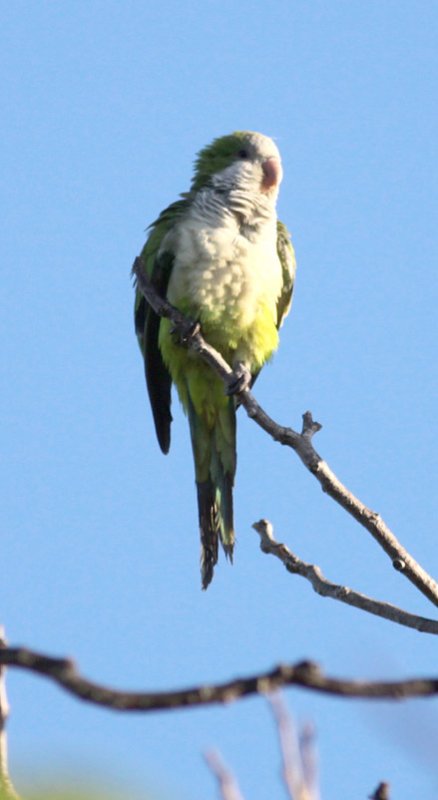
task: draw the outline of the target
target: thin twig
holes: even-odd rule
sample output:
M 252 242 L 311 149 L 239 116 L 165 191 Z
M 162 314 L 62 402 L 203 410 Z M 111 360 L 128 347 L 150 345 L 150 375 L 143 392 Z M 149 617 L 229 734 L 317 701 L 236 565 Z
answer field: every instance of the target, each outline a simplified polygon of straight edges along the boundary
M 209 684 L 169 691 L 153 692 L 136 692 L 115 690 L 87 680 L 77 670 L 72 660 L 55 658 L 24 648 L 0 648 L 0 664 L 27 670 L 48 678 L 79 699 L 97 705 L 121 711 L 159 711 L 231 702 L 255 694 L 265 694 L 284 686 L 296 686 L 320 693 L 347 698 L 391 699 L 398 700 L 416 697 L 428 697 L 438 695 L 438 677 L 414 678 L 395 681 L 371 681 L 343 679 L 326 676 L 317 664 L 307 661 L 291 664 L 281 664 L 266 672 L 238 678 L 223 683 Z
M 8 762 L 8 751 L 7 742 L 6 725 L 9 714 L 9 707 L 6 690 L 5 676 L 6 670 L 0 663 L 0 796 L 6 800 L 19 800 L 19 797 L 14 788 L 9 775 Z M 4 629 L 0 625 L 0 651 L 7 646 L 4 636 Z
M 315 743 L 315 730 L 314 725 L 308 722 L 302 728 L 299 732 L 299 746 L 301 757 L 301 761 L 304 779 L 309 790 L 312 800 L 319 800 L 320 796 L 319 791 L 318 764 L 317 750 Z
M 303 561 L 285 545 L 276 541 L 274 537 L 272 524 L 267 520 L 262 519 L 252 526 L 260 536 L 260 548 L 265 553 L 273 555 L 281 561 L 290 573 L 299 575 L 307 579 L 311 584 L 316 593 L 325 597 L 329 597 L 401 625 L 423 632 L 438 635 L 438 621 L 410 613 L 392 604 L 376 600 L 342 585 L 336 584 L 330 581 L 324 576 L 320 567 Z
M 269 700 L 276 724 L 279 739 L 282 762 L 282 776 L 287 795 L 292 800 L 317 800 L 317 793 L 313 790 L 316 786 L 316 774 L 309 774 L 310 760 L 304 765 L 299 741 L 295 731 L 292 719 L 280 692 L 270 695 Z
M 324 492 L 328 494 L 371 534 L 390 558 L 395 569 L 405 575 L 434 605 L 438 606 L 438 584 L 415 560 L 401 544 L 379 514 L 367 507 L 347 489 L 313 447 L 312 436 L 321 429 L 321 425 L 314 421 L 310 412 L 304 413 L 302 433 L 298 433 L 291 428 L 280 425 L 270 418 L 257 402 L 249 389 L 244 389 L 239 395 L 239 401 L 245 408 L 249 416 L 276 441 L 293 449 L 307 468 L 318 480 Z M 199 354 L 216 372 L 222 379 L 227 387 L 235 380 L 234 373 L 219 353 L 206 342 L 200 332 L 199 326 L 189 320 L 169 303 L 158 295 L 143 270 L 142 259 L 137 257 L 132 268 L 139 289 L 157 314 L 169 318 L 187 346 Z
M 243 800 L 236 778 L 225 765 L 218 751 L 211 750 L 204 753 L 204 759 L 213 774 L 217 780 L 222 800 Z
M 301 797 L 302 791 L 302 785 L 303 781 L 296 734 L 281 695 L 277 692 L 269 696 L 269 700 L 278 733 L 282 763 L 282 776 L 287 795 L 292 800 L 305 800 Z

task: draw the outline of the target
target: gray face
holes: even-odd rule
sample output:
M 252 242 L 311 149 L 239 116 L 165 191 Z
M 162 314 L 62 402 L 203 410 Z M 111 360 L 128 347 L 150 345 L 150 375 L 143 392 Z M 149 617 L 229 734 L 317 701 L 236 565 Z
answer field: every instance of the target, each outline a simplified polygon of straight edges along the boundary
M 238 189 L 242 191 L 254 193 L 262 193 L 275 202 L 282 178 L 281 158 L 277 147 L 273 140 L 262 134 L 254 132 L 249 132 L 246 138 L 242 139 L 241 146 L 237 154 L 237 158 L 227 167 L 213 177 L 213 186 L 230 189 Z

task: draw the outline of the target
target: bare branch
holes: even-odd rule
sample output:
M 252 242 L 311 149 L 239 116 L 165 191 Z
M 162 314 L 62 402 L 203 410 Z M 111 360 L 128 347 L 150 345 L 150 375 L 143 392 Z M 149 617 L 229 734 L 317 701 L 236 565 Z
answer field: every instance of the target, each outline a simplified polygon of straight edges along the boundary
M 260 548 L 265 553 L 273 555 L 279 559 L 290 573 L 299 575 L 307 579 L 311 584 L 316 593 L 325 597 L 329 597 L 404 626 L 423 632 L 434 634 L 438 634 L 438 621 L 412 614 L 392 604 L 376 600 L 342 585 L 336 584 L 325 578 L 320 567 L 303 561 L 285 545 L 276 541 L 273 534 L 273 525 L 267 520 L 260 520 L 252 526 L 260 536 Z
M 315 758 L 308 759 L 310 742 L 306 741 L 303 750 L 294 729 L 292 718 L 288 711 L 285 703 L 281 694 L 277 692 L 269 697 L 270 704 L 272 709 L 278 732 L 282 762 L 282 775 L 287 794 L 290 800 L 318 800 Z M 303 758 L 304 749 L 305 762 Z
M 395 569 L 405 575 L 434 605 L 438 606 L 438 584 L 413 558 L 397 539 L 378 513 L 368 508 L 345 487 L 313 447 L 312 437 L 322 426 L 314 421 L 310 412 L 304 413 L 302 433 L 298 433 L 291 428 L 279 425 L 271 419 L 259 405 L 248 388 L 239 393 L 239 401 L 245 408 L 249 416 L 276 441 L 293 449 L 307 468 L 318 480 L 324 492 L 328 494 L 373 536 L 390 558 Z M 171 319 L 175 328 L 180 334 L 186 345 L 198 353 L 216 372 L 222 379 L 227 387 L 236 380 L 236 376 L 220 354 L 205 341 L 200 332 L 199 326 L 186 318 L 169 303 L 158 295 L 143 270 L 141 258 L 136 258 L 132 270 L 137 282 L 137 286 L 157 314 Z
M 6 692 L 5 675 L 6 670 L 0 664 L 0 796 L 6 800 L 19 800 L 19 797 L 15 790 L 9 777 L 8 762 L 8 754 L 6 730 L 6 725 L 9 714 L 9 706 Z M 4 635 L 4 629 L 0 625 L 0 650 L 6 646 Z
M 159 711 L 231 702 L 250 695 L 269 693 L 283 686 L 296 686 L 320 693 L 347 698 L 391 699 L 398 700 L 416 697 L 430 697 L 438 694 L 438 677 L 418 678 L 394 681 L 371 681 L 342 679 L 326 676 L 317 664 L 307 661 L 291 664 L 281 664 L 269 671 L 235 679 L 222 683 L 204 685 L 163 692 L 131 692 L 112 689 L 85 679 L 77 670 L 73 661 L 67 659 L 55 658 L 24 648 L 0 648 L 0 664 L 24 669 L 49 678 L 74 696 L 86 702 L 121 711 Z
M 306 723 L 299 732 L 299 744 L 303 774 L 307 786 L 310 791 L 312 800 L 319 800 L 318 757 L 315 742 L 315 731 L 314 726 L 310 723 Z
M 302 785 L 303 781 L 297 739 L 291 720 L 281 695 L 278 691 L 277 693 L 270 695 L 269 700 L 276 724 L 279 740 L 282 759 L 282 775 L 287 794 L 290 800 L 308 800 L 308 798 L 302 796 Z
M 215 750 L 204 752 L 204 758 L 211 771 L 217 780 L 222 800 L 243 800 L 236 778 L 228 769 L 224 763 L 219 753 Z

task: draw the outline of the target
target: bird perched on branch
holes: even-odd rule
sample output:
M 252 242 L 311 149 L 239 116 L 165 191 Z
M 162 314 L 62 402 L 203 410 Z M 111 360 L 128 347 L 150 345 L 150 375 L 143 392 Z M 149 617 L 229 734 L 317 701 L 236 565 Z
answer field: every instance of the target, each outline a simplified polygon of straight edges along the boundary
M 188 317 L 199 323 L 205 339 L 219 351 L 235 372 L 235 380 L 227 394 L 222 381 L 200 357 L 179 342 L 172 332 L 169 320 L 157 316 L 137 288 L 135 314 L 136 333 L 144 359 L 146 379 L 158 441 L 162 451 L 167 454 L 170 446 L 171 404 L 171 383 L 175 384 L 189 421 L 195 468 L 200 526 L 202 587 L 206 589 L 212 578 L 220 541 L 227 556 L 232 559 L 235 537 L 233 519 L 233 487 L 236 468 L 236 399 L 241 391 L 252 384 L 262 367 L 278 347 L 278 330 L 290 307 L 295 273 L 295 258 L 288 231 L 277 218 L 276 205 L 282 174 L 280 154 L 273 140 L 259 133 L 239 131 L 216 139 L 197 154 L 191 190 L 163 211 L 149 229 L 149 236 L 140 256 L 143 269 L 158 292 Z

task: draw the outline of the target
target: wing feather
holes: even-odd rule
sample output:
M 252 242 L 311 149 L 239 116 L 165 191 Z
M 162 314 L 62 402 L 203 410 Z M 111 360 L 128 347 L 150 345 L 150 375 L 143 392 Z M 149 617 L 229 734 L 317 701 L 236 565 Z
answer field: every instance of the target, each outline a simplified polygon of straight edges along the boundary
M 158 340 L 161 319 L 148 304 L 141 292 L 137 288 L 134 315 L 137 338 L 143 355 L 146 381 L 158 442 L 163 453 L 168 453 L 170 446 L 171 410 L 171 376 L 162 358 Z M 174 255 L 169 252 L 160 252 L 161 245 L 166 234 L 187 206 L 187 199 L 182 199 L 165 209 L 150 227 L 150 234 L 140 256 L 144 269 L 158 293 L 165 298 L 173 265 Z
M 279 220 L 277 223 L 277 251 L 282 267 L 283 281 L 282 290 L 277 302 L 277 328 L 280 328 L 291 307 L 294 284 L 295 280 L 296 266 L 295 254 L 288 228 Z

